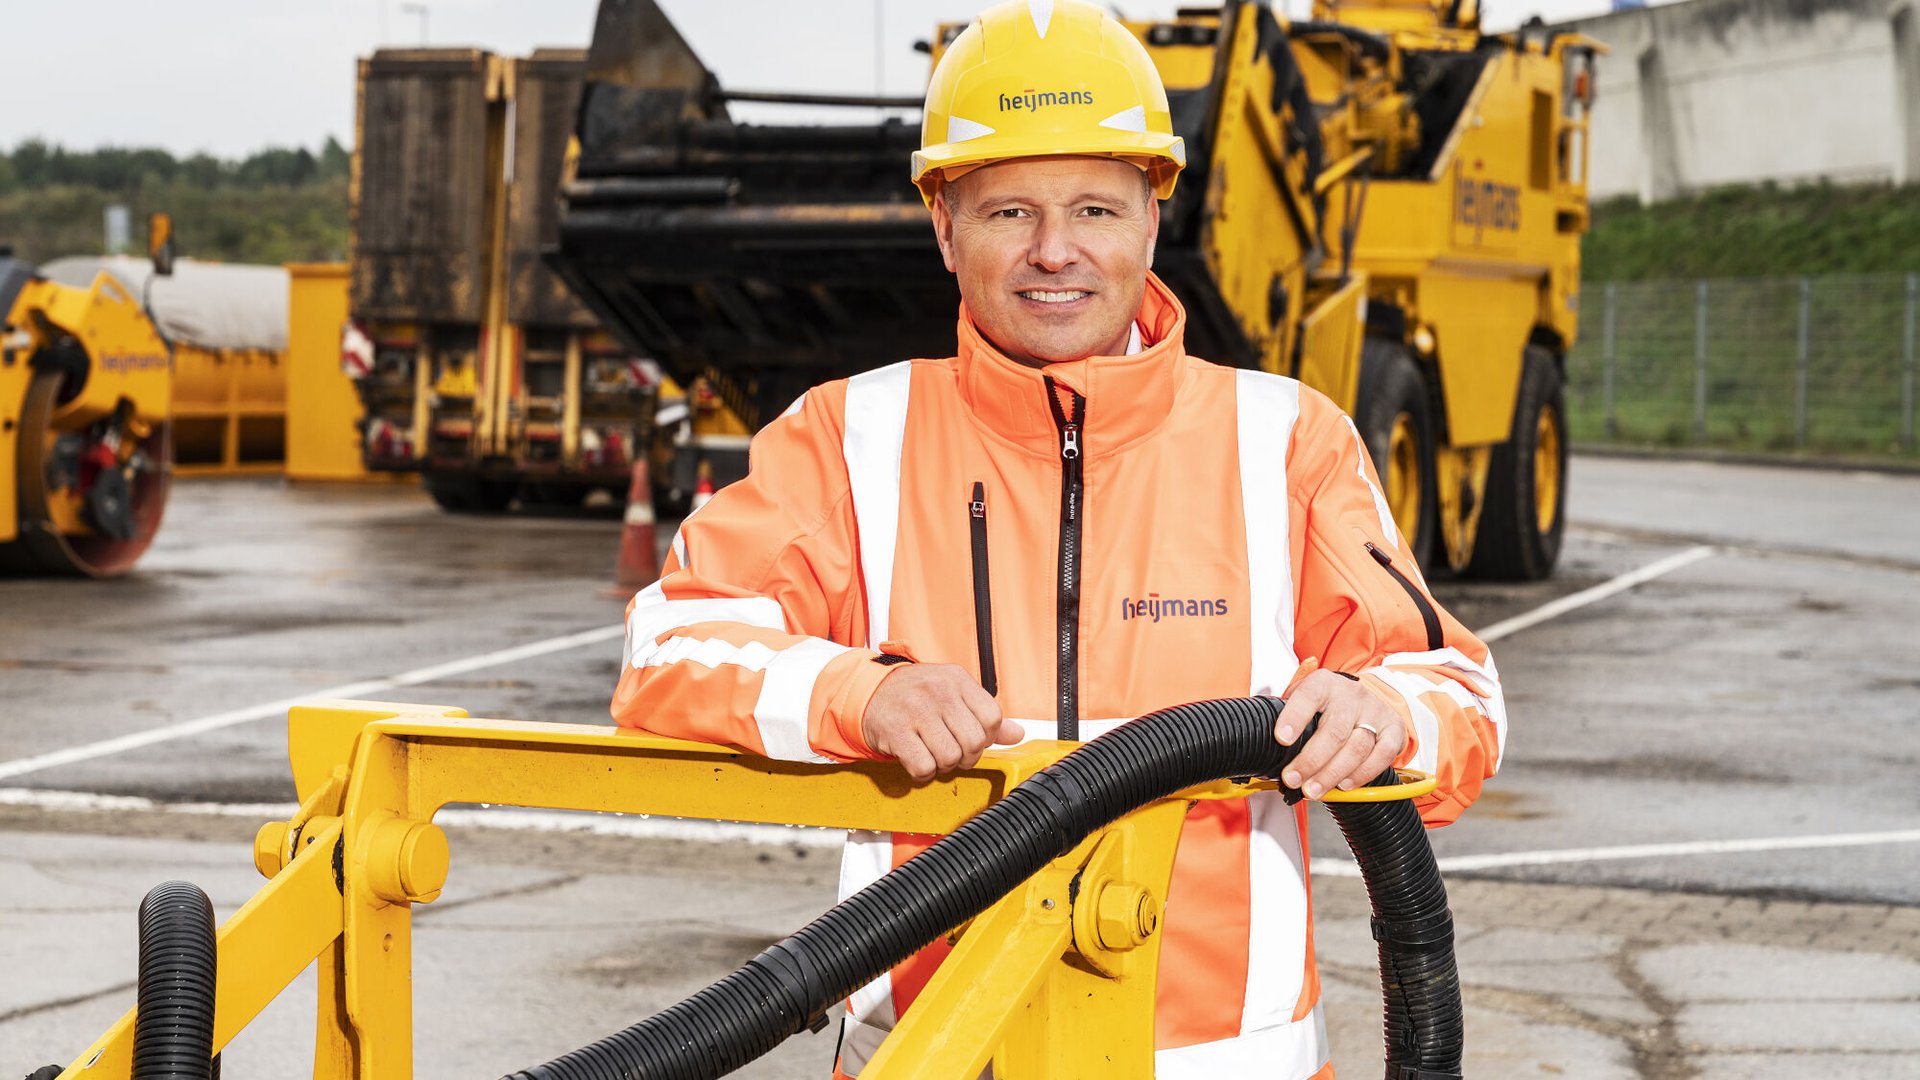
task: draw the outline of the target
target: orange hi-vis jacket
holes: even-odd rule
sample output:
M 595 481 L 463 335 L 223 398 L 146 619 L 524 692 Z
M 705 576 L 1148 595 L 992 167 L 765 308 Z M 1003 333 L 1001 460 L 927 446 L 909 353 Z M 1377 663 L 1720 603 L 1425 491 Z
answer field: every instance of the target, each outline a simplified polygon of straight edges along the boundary
M 1433 602 L 1395 527 L 1353 424 L 1330 400 L 1290 379 L 1214 365 L 1183 352 L 1184 311 L 1152 276 L 1139 320 L 1148 347 L 1133 355 L 1024 367 L 996 351 L 961 310 L 957 357 L 903 362 L 814 388 L 753 439 L 750 474 L 682 523 L 660 578 L 629 605 L 625 664 L 611 706 L 619 723 L 808 762 L 870 758 L 860 719 L 879 682 L 895 669 L 875 659 L 883 652 L 966 666 L 1033 737 L 1090 739 L 1157 708 L 1208 698 L 1284 693 L 1313 664 L 1352 674 L 1409 722 L 1412 741 L 1399 763 L 1436 774 L 1440 787 L 1419 806 L 1429 826 L 1451 822 L 1476 796 L 1501 757 L 1506 715 L 1489 650 Z M 1222 1069 L 1299 1080 L 1332 1076 L 1311 942 L 1306 807 L 1270 794 L 1197 804 L 1187 817 L 1166 903 L 1156 1009 L 1156 1075 L 1213 1079 Z M 947 951 L 933 945 L 851 999 L 839 1068 L 856 1075 Z M 925 847 L 933 838 L 852 834 L 840 883 L 849 895 Z

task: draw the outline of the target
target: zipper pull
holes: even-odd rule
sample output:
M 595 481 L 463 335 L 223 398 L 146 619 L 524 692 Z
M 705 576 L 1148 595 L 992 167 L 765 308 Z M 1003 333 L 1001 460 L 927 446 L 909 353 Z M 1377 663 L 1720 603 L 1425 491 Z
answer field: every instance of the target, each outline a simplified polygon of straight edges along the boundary
M 975 519 L 985 519 L 984 486 L 982 482 L 975 482 L 970 503 L 970 516 Z
M 1376 561 L 1384 567 L 1391 567 L 1392 563 L 1392 559 L 1374 544 L 1370 542 L 1366 542 L 1364 547 Z
M 1077 424 L 1069 423 L 1062 428 L 1062 455 L 1064 459 L 1074 459 L 1080 457 L 1079 434 L 1079 428 Z

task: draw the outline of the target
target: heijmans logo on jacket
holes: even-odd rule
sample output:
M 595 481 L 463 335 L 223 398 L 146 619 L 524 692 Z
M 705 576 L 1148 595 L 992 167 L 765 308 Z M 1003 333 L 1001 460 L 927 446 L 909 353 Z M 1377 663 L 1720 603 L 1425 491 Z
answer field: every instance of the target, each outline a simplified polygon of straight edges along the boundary
M 1156 623 L 1165 618 L 1209 617 L 1224 616 L 1228 614 L 1228 601 L 1223 598 L 1208 599 L 1162 598 L 1156 593 L 1149 593 L 1146 598 L 1138 600 L 1122 597 L 1122 619 L 1149 619 Z

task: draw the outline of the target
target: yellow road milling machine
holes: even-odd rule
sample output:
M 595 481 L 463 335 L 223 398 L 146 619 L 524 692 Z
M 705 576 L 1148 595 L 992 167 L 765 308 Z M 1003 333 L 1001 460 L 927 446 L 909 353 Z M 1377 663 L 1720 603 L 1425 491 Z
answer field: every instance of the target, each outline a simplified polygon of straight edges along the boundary
M 1491 578 L 1538 578 L 1551 572 L 1564 524 L 1566 438 L 1561 367 L 1575 337 L 1580 238 L 1589 221 L 1585 176 L 1594 42 L 1532 26 L 1509 34 L 1483 34 L 1475 0 L 1318 0 L 1308 21 L 1288 22 L 1260 2 L 1182 9 L 1173 20 L 1128 22 L 1160 69 L 1190 163 L 1163 215 L 1155 268 L 1187 306 L 1189 350 L 1218 362 L 1296 376 L 1353 412 L 1387 486 L 1392 513 L 1426 564 Z M 734 111 L 792 106 L 917 107 L 918 101 L 724 89 L 651 0 L 607 0 L 600 9 L 562 193 L 555 267 L 604 322 L 682 381 L 705 373 L 750 424 L 765 423 L 808 385 L 911 356 L 947 355 L 958 298 L 906 169 L 919 138 L 918 118 L 832 125 L 740 123 Z M 926 47 L 935 59 L 963 26 L 946 25 Z
M 139 299 L 112 274 L 101 270 L 86 286 L 58 285 L 19 260 L 0 257 L 0 462 L 0 572 L 111 577 L 125 573 L 150 544 L 160 524 L 171 480 L 172 349 Z M 171 264 L 170 249 L 155 262 Z

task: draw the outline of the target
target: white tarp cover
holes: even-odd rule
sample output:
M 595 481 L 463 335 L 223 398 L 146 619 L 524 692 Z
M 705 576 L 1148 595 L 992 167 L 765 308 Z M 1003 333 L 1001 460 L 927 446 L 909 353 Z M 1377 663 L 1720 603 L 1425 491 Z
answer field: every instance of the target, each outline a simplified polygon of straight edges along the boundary
M 289 274 L 278 266 L 209 263 L 177 258 L 172 276 L 154 279 L 150 293 L 145 291 L 153 270 L 148 259 L 125 256 L 73 256 L 54 260 L 38 267 L 40 274 L 56 283 L 86 288 L 102 269 L 112 274 L 136 300 L 145 299 L 165 336 L 176 342 L 211 350 L 244 349 L 282 351 L 286 348 L 289 313 Z

